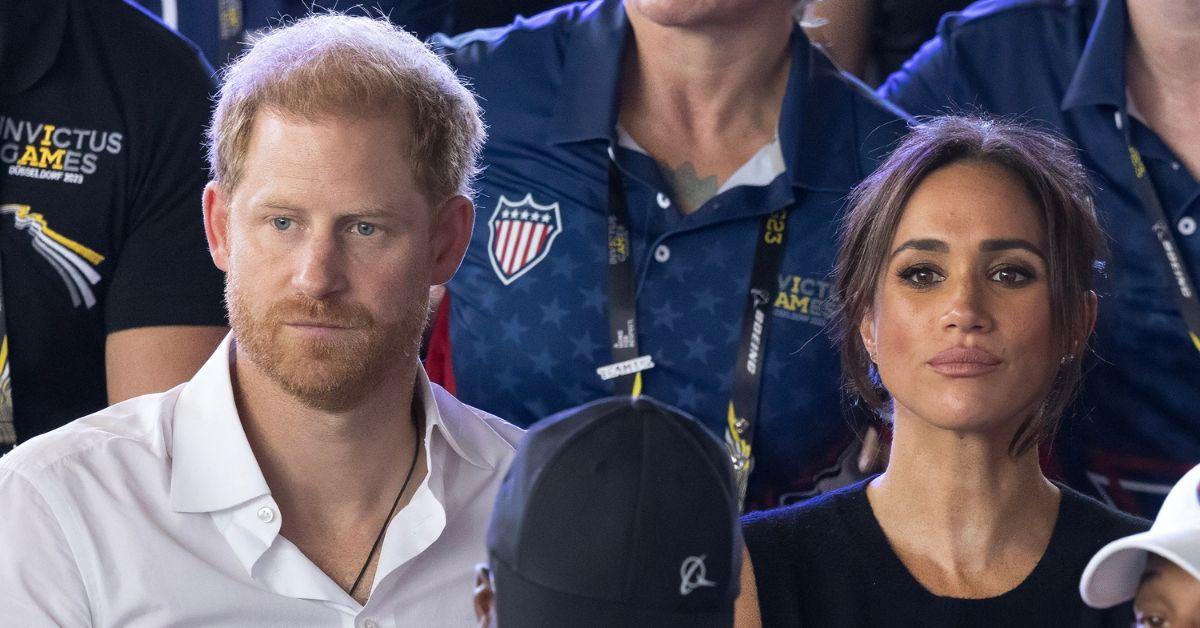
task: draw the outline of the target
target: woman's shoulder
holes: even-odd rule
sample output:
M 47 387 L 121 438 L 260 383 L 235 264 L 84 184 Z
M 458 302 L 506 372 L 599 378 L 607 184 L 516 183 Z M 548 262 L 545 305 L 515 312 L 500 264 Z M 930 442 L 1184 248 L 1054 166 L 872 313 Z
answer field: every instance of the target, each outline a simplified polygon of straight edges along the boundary
M 842 530 L 852 526 L 855 520 L 871 516 L 865 488 L 872 478 L 868 478 L 857 483 L 813 497 L 798 504 L 746 514 L 742 519 L 742 529 L 747 545 L 752 553 L 759 549 L 766 550 L 785 547 L 795 551 L 817 542 L 827 548 L 831 531 Z M 814 536 L 813 531 L 821 532 Z
M 1118 538 L 1146 531 L 1151 525 L 1151 521 L 1125 513 L 1065 485 L 1056 483 L 1061 493 L 1063 524 L 1080 536 L 1089 537 L 1102 544 Z

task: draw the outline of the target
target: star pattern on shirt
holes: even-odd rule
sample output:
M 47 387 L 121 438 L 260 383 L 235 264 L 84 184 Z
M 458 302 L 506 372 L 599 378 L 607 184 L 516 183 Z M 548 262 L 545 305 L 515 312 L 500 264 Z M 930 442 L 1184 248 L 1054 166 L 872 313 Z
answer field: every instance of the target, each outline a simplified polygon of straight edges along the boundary
M 699 404 L 700 394 L 699 390 L 693 383 L 689 382 L 685 386 L 678 388 L 676 395 L 675 405 L 680 408 L 686 410 L 693 411 L 699 408 Z
M 556 278 L 560 276 L 569 279 L 573 278 L 576 272 L 581 266 L 572 256 L 566 253 L 561 253 L 550 257 L 548 261 L 551 269 L 551 276 Z
M 594 286 L 590 288 L 581 288 L 580 291 L 583 296 L 582 308 L 593 308 L 598 312 L 604 312 L 605 295 L 600 286 Z
M 549 378 L 553 378 L 555 368 L 559 362 L 553 356 L 548 347 L 543 347 L 540 352 L 529 356 L 533 367 L 534 372 L 539 373 Z
M 703 335 L 699 335 L 692 339 L 685 339 L 683 341 L 687 348 L 687 360 L 696 360 L 702 363 L 707 363 L 708 359 L 708 354 L 716 347 L 706 342 Z
M 590 361 L 594 360 L 596 350 L 603 346 L 593 340 L 590 331 L 585 331 L 582 335 L 571 339 L 574 349 L 572 356 Z
M 561 322 L 563 318 L 568 312 L 566 309 L 562 308 L 556 296 L 550 303 L 541 305 L 542 317 L 541 321 L 543 325 L 552 324 L 561 329 Z
M 520 345 L 523 341 L 525 333 L 530 329 L 528 326 L 522 325 L 518 317 L 514 314 L 508 321 L 501 323 L 502 331 L 502 340 Z
M 655 326 L 665 327 L 669 330 L 674 331 L 675 322 L 684 315 L 674 309 L 670 300 L 666 300 L 661 307 L 650 308 Z
M 715 295 L 711 287 L 706 287 L 704 290 L 694 293 L 693 296 L 696 302 L 695 306 L 696 310 L 702 310 L 714 315 L 716 314 L 716 306 L 724 300 L 724 299 Z
M 496 373 L 495 378 L 497 384 L 500 389 L 505 392 L 511 394 L 516 391 L 516 387 L 520 380 L 514 373 L 511 366 L 507 366 Z

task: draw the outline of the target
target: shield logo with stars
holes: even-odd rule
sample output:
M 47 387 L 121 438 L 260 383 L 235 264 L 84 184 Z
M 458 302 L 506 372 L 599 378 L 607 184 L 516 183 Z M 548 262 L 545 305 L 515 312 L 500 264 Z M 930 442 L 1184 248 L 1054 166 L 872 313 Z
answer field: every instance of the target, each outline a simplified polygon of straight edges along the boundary
M 549 252 L 554 240 L 562 231 L 561 217 L 558 203 L 540 205 L 534 201 L 531 194 L 527 194 L 522 200 L 513 202 L 502 195 L 489 221 L 489 240 L 488 253 L 493 268 L 497 276 L 504 285 L 509 285 L 543 260 Z

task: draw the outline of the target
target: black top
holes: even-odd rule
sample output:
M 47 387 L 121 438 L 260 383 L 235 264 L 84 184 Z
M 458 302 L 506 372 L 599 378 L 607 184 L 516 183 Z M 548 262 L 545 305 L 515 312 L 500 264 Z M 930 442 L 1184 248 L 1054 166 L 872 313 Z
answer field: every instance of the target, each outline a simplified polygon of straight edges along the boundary
M 163 325 L 223 325 L 222 276 L 209 258 L 202 224 L 201 193 L 207 177 L 201 137 L 210 106 L 211 72 L 194 48 L 141 11 L 119 0 L 3 0 L 0 4 L 0 264 L 10 353 L 15 428 L 20 442 L 106 406 L 105 341 L 107 334 L 124 329 Z
M 1059 515 L 1044 555 L 1025 581 L 1005 594 L 987 599 L 962 599 L 936 596 L 923 587 L 910 573 L 892 549 L 871 508 L 865 491 L 869 479 L 795 506 L 747 515 L 743 520 L 743 531 L 755 574 L 764 626 L 853 626 L 1129 626 L 1133 614 L 1128 604 L 1104 611 L 1090 609 L 1082 601 L 1077 588 L 1086 563 L 1104 545 L 1113 539 L 1147 530 L 1149 522 L 1118 512 L 1061 484 Z

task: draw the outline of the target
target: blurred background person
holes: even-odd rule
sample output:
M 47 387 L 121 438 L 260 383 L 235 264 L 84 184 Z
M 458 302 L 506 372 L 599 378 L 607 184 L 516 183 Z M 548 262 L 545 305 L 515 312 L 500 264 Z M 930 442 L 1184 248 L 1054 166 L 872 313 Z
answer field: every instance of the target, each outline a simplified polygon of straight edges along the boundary
M 814 43 L 819 45 L 841 68 L 862 79 L 871 85 L 877 85 L 913 55 L 921 45 L 935 34 L 938 21 L 947 12 L 962 9 L 969 4 L 970 0 L 817 0 L 807 6 L 804 15 L 805 30 Z
M 590 626 L 731 627 L 742 554 L 736 486 L 729 459 L 720 443 L 700 423 L 674 409 L 643 397 L 599 400 L 540 421 L 526 434 L 498 494 L 488 533 L 489 564 L 478 566 L 475 599 L 479 626 Z
M 123 0 L 6 0 L 0 7 L 0 228 L 0 451 L 108 405 L 140 394 L 165 390 L 190 378 L 225 335 L 221 272 L 211 264 L 205 243 L 199 200 L 206 179 L 202 137 L 212 86 L 209 69 L 189 44 Z
M 439 32 L 456 33 L 487 27 L 503 26 L 519 15 L 529 16 L 562 4 L 564 0 L 365 0 L 354 2 L 352 6 L 339 7 L 337 2 L 322 3 L 309 0 L 134 0 L 198 46 L 213 67 L 220 69 L 242 50 L 242 46 L 254 33 L 271 26 L 301 18 L 312 12 L 321 12 L 323 6 L 369 16 L 383 16 L 422 39 Z
M 851 187 L 870 172 L 905 126 L 899 114 L 839 72 L 805 37 L 794 16 L 803 3 L 792 0 L 600 0 L 572 5 L 499 29 L 434 40 L 482 98 L 491 133 L 485 148 L 475 233 L 463 265 L 438 313 L 427 365 L 434 377 L 470 402 L 526 426 L 553 412 L 608 395 L 643 391 L 688 411 L 723 437 L 747 484 L 749 508 L 786 503 L 862 478 L 857 465 L 859 446 L 839 398 L 836 352 L 822 333 L 833 307 L 830 273 L 835 249 L 835 220 Z
M 1096 206 L 1103 228 L 1113 237 L 1111 263 L 1102 285 L 1095 348 L 1077 413 L 1088 418 L 1063 431 L 1057 453 L 1067 480 L 1128 511 L 1153 514 L 1174 482 L 1200 458 L 1200 305 L 1196 291 L 1200 260 L 1200 183 L 1200 62 L 1200 0 L 1003 0 L 978 4 L 942 20 L 938 35 L 882 87 L 880 93 L 915 116 L 962 109 L 1016 115 L 1056 130 L 1073 141 L 1097 191 Z
M 1078 577 L 1095 551 L 1114 538 L 1145 530 L 1147 524 L 1044 478 L 1036 446 L 1051 436 L 1081 377 L 1078 355 L 1085 349 L 1094 319 L 1093 264 L 1104 250 L 1083 171 L 1069 147 L 1054 136 L 993 120 L 942 117 L 919 127 L 856 192 L 844 223 L 837 267 L 837 292 L 841 306 L 837 327 L 846 379 L 861 401 L 890 421 L 894 435 L 886 471 L 878 477 L 786 509 L 747 515 L 743 529 L 753 569 L 744 590 L 755 591 L 764 625 L 915 626 L 1117 626 L 1127 619 L 1127 608 L 1101 612 L 1085 606 L 1076 593 Z
M 1200 625 L 1200 465 L 1184 476 L 1170 492 L 1149 531 L 1112 541 L 1097 553 L 1088 564 L 1080 583 L 1080 592 L 1085 602 L 1096 608 L 1107 608 L 1133 600 L 1137 626 L 1148 628 L 1194 628 Z

